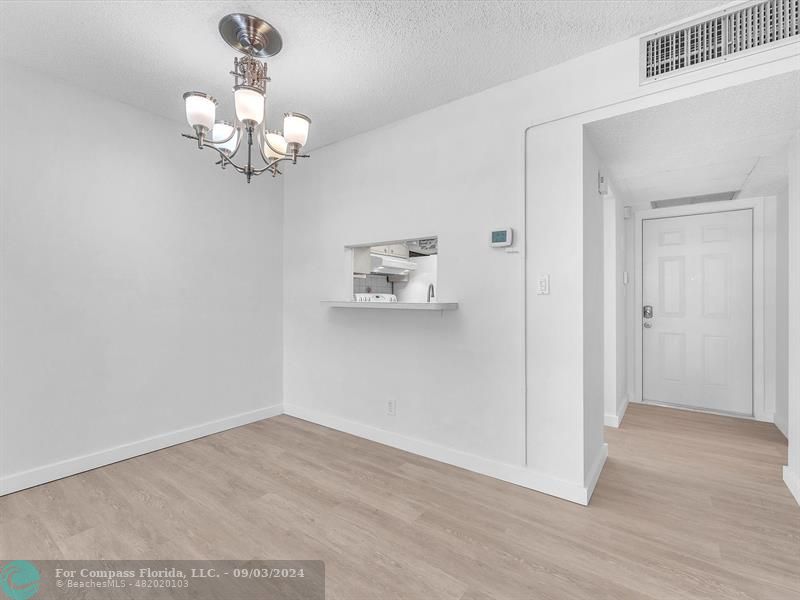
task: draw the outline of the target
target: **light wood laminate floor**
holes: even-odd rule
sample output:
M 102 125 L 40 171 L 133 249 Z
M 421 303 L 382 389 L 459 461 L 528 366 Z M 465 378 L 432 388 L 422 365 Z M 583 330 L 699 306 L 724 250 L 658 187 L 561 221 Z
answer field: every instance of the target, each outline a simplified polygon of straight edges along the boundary
M 623 599 L 754 598 L 787 600 L 800 597 L 800 510 L 781 480 L 781 466 L 786 460 L 786 441 L 771 424 L 648 406 L 630 406 L 620 430 L 606 429 L 611 454 L 588 508 L 285 416 L 259 422 L 0 498 L 0 558 L 322 559 L 326 562 L 328 599 Z

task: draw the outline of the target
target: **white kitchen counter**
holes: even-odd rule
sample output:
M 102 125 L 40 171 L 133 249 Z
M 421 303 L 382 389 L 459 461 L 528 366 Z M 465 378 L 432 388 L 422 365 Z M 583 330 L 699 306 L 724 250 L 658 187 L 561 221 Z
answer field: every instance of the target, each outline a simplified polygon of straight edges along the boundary
M 363 302 L 347 301 L 325 300 L 321 304 L 334 308 L 353 308 L 372 309 L 395 310 L 421 310 L 436 311 L 455 310 L 459 307 L 457 302 L 433 302 L 429 303 L 423 302 Z

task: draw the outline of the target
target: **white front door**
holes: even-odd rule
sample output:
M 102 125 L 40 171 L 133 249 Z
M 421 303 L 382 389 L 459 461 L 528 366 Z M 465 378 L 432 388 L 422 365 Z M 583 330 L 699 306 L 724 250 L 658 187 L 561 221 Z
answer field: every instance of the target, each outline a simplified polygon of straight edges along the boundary
M 752 312 L 753 308 L 752 209 L 644 220 L 642 235 L 642 328 L 643 401 L 746 415 L 753 415 Z

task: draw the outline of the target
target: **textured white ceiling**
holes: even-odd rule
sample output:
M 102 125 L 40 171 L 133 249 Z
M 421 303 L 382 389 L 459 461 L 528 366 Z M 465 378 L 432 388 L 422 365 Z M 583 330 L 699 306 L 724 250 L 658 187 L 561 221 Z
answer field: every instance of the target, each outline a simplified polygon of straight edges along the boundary
M 675 198 L 738 190 L 748 181 L 748 186 L 766 193 L 779 185 L 786 176 L 785 150 L 794 131 L 800 128 L 800 72 L 794 72 L 593 123 L 586 127 L 591 140 L 622 197 L 632 204 L 648 203 L 652 200 Z
M 296 110 L 313 116 L 311 146 L 321 146 L 547 67 L 720 4 L 720 0 L 488 1 L 350 1 L 272 2 L 172 1 L 82 2 L 70 1 L 0 2 L 0 56 L 177 121 L 183 119 L 182 92 L 195 88 L 219 97 L 222 117 L 231 113 L 229 70 L 235 53 L 218 37 L 218 19 L 231 12 L 247 12 L 265 18 L 278 28 L 284 39 L 283 51 L 270 61 L 272 84 L 270 90 L 271 123 L 280 127 L 279 115 L 286 110 Z

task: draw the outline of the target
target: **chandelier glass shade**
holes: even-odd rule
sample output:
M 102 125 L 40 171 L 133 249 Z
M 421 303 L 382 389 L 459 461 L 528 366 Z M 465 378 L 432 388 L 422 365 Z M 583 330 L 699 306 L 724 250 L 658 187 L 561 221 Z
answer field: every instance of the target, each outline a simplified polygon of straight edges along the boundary
M 234 90 L 235 110 L 237 119 L 243 123 L 254 126 L 262 123 L 265 106 L 265 96 L 258 90 L 245 86 L 236 86 Z
M 187 121 L 194 131 L 194 135 L 181 134 L 185 137 L 196 141 L 199 149 L 210 148 L 220 155 L 217 164 L 223 169 L 230 165 L 237 173 L 245 174 L 248 184 L 253 176 L 268 173 L 274 176 L 281 174 L 278 164 L 287 160 L 295 164 L 298 158 L 305 158 L 309 155 L 300 153 L 307 142 L 311 119 L 305 115 L 294 112 L 284 113 L 283 131 L 266 128 L 266 87 L 270 80 L 267 74 L 267 64 L 258 59 L 276 54 L 282 48 L 282 41 L 277 31 L 265 21 L 256 17 L 236 13 L 222 18 L 219 27 L 222 37 L 232 47 L 246 55 L 242 58 L 234 58 L 233 85 L 235 116 L 234 121 L 216 120 L 217 100 L 206 93 L 193 91 L 183 94 Z M 238 164 L 232 159 L 246 149 L 246 163 Z M 263 165 L 255 166 L 260 159 Z
M 241 130 L 232 124 L 226 121 L 217 121 L 213 126 L 211 135 L 209 141 L 217 146 L 215 147 L 229 156 L 233 156 L 237 151 L 241 137 Z
M 213 127 L 215 120 L 216 107 L 218 103 L 215 99 L 201 92 L 185 92 L 184 97 L 187 121 L 196 131 L 199 130 L 206 132 Z
M 263 150 L 268 159 L 276 159 L 286 154 L 287 150 L 287 142 L 280 131 L 270 130 L 266 132 Z
M 300 146 L 304 146 L 307 140 L 310 124 L 310 119 L 306 116 L 299 113 L 286 113 L 284 120 L 284 136 L 288 144 L 296 144 Z

